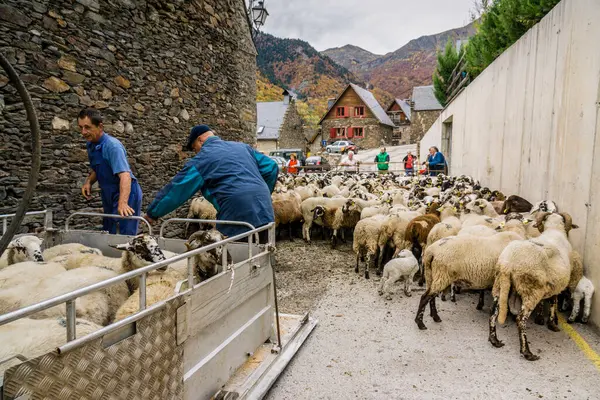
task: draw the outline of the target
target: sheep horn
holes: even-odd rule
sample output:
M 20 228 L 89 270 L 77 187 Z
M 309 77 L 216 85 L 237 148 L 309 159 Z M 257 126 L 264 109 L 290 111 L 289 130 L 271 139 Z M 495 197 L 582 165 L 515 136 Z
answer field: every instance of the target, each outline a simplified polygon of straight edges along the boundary
M 534 226 L 537 227 L 541 234 L 544 230 L 543 224 L 543 221 L 551 214 L 547 212 L 542 212 L 536 215 L 536 217 L 535 221 L 536 221 Z
M 572 217 L 567 213 L 559 213 L 563 218 L 563 219 L 565 222 L 565 229 L 567 233 L 572 229 L 576 229 L 580 227 L 579 226 L 575 224 L 572 223 Z

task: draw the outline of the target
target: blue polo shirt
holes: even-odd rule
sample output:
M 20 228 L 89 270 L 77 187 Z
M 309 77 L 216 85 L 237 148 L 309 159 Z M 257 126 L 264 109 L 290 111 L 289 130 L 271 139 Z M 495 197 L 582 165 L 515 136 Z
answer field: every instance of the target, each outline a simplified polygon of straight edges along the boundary
M 132 180 L 137 180 L 131 171 L 127 158 L 127 154 L 125 149 L 121 142 L 117 139 L 104 132 L 99 141 L 95 143 L 93 142 L 86 142 L 86 147 L 90 163 L 97 174 L 98 181 L 101 187 L 107 184 L 112 184 L 118 187 L 120 182 L 118 174 L 124 172 L 130 172 Z M 98 171 L 93 166 L 100 161 L 98 157 L 102 158 L 110 169 L 103 168 Z

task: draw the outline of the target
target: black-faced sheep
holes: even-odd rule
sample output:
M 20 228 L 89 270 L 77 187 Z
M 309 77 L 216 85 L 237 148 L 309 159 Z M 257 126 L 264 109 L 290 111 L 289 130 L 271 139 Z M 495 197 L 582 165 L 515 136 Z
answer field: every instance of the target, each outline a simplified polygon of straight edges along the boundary
M 505 345 L 497 339 L 496 322 L 505 323 L 508 307 L 508 299 L 511 288 L 520 296 L 522 304 L 521 310 L 517 318 L 520 343 L 520 352 L 529 361 L 538 360 L 539 356 L 535 355 L 530 351 L 526 333 L 526 323 L 531 313 L 542 300 L 551 298 L 550 315 L 548 322 L 548 329 L 555 331 L 559 330 L 557 323 L 557 297 L 569 284 L 573 280 L 571 256 L 572 248 L 567 236 L 571 229 L 577 228 L 568 214 L 559 214 L 539 213 L 536 218 L 536 225 L 542 234 L 538 238 L 527 240 L 516 241 L 508 245 L 499 257 L 497 265 L 497 276 L 495 280 L 492 293 L 494 300 L 489 326 L 489 340 L 495 348 Z
M 523 198 L 519 196 L 515 195 L 510 195 L 505 201 L 503 207 L 503 214 L 508 214 L 514 212 L 530 212 L 534 206 L 530 202 Z
M 0 258 L 0 269 L 6 268 L 7 266 L 21 262 L 30 261 L 43 262 L 44 260 L 41 248 L 42 240 L 36 236 L 30 235 L 26 235 L 13 239 L 9 244 L 7 248 Z

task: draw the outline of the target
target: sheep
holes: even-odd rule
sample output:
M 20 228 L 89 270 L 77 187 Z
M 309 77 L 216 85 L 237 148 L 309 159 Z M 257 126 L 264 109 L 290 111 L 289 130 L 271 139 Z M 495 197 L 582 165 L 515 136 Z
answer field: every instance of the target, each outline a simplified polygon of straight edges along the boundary
M 487 226 L 481 225 L 472 225 L 474 226 L 462 227 L 456 236 L 472 236 L 487 237 L 495 235 L 497 232 L 496 230 Z
M 6 360 L 11 357 L 19 355 L 23 356 L 28 359 L 32 359 L 56 350 L 56 348 L 66 343 L 66 329 L 67 323 L 64 317 L 49 319 L 39 319 L 23 318 L 1 326 L 0 327 L 0 360 Z M 101 329 L 101 326 L 82 319 L 76 319 L 76 331 L 79 338 Z M 0 376 L 3 376 L 6 370 L 21 362 L 12 362 L 0 364 Z
M 356 254 L 356 263 L 355 272 L 359 273 L 359 261 L 363 256 L 366 262 L 365 271 L 365 279 L 369 279 L 369 268 L 372 262 L 375 258 L 377 254 L 379 237 L 382 226 L 386 220 L 386 216 L 380 215 L 375 215 L 375 216 L 361 220 L 357 224 L 354 231 L 353 250 Z
M 583 310 L 583 314 L 581 318 L 582 323 L 587 323 L 589 318 L 591 306 L 591 301 L 595 290 L 592 282 L 587 277 L 583 276 L 578 283 L 572 295 L 573 308 L 571 313 L 567 321 L 570 323 L 573 323 L 579 315 L 581 302 L 583 301 L 584 305 Z
M 221 272 L 223 252 L 223 247 L 218 247 L 207 252 L 194 256 L 192 261 L 195 268 L 195 272 L 198 274 L 202 281 L 209 279 Z M 227 238 L 218 231 L 214 229 L 213 230 L 203 231 L 198 231 L 191 236 L 185 244 L 189 252 L 190 251 L 219 242 L 224 240 Z M 227 252 L 227 264 L 231 264 L 232 260 L 231 255 Z
M 9 312 L 56 297 L 87 286 L 116 277 L 116 273 L 109 269 L 98 267 L 82 267 L 77 269 L 63 272 L 46 279 L 27 282 L 20 285 L 0 290 L 0 315 Z M 94 292 L 79 298 L 75 301 L 77 317 L 85 319 L 100 325 L 105 325 L 109 323 L 119 307 L 129 297 L 129 291 L 126 284 L 122 282 Z M 31 318 L 48 318 L 64 316 L 66 311 L 63 304 L 35 313 Z
M 502 227 L 502 221 L 483 215 L 472 214 L 468 214 L 462 221 L 462 229 L 475 226 L 479 226 L 479 225 L 487 227 L 496 230 Z
M 503 207 L 503 214 L 508 214 L 512 212 L 530 212 L 534 206 L 530 202 L 523 198 L 515 195 L 510 195 L 505 201 Z
M 415 218 L 407 225 L 405 236 L 405 240 L 411 244 L 411 250 L 417 260 L 421 259 L 423 249 L 426 247 L 427 239 L 430 232 L 437 223 L 440 223 L 440 218 L 439 205 L 436 203 L 431 203 L 426 214 Z M 419 283 L 419 286 L 423 286 L 425 275 L 424 277 L 423 268 L 421 263 Z
M 44 260 L 41 248 L 42 240 L 36 236 L 30 235 L 26 235 L 14 239 L 10 242 L 5 251 L 0 258 L 0 270 L 8 266 L 19 262 L 30 261 L 43 262 Z
M 217 211 L 211 202 L 203 197 L 196 197 L 191 201 L 187 217 L 189 219 L 217 220 Z M 187 238 L 196 231 L 201 230 L 210 229 L 215 227 L 215 223 L 193 223 L 187 222 L 185 234 Z
M 98 249 L 89 247 L 79 243 L 67 243 L 48 248 L 43 251 L 43 256 L 44 260 L 49 261 L 55 258 L 68 255 L 77 253 L 102 255 L 102 252 Z
M 497 263 L 497 276 L 495 280 L 492 293 L 494 302 L 489 322 L 489 340 L 494 347 L 501 347 L 505 344 L 497 339 L 496 322 L 503 324 L 506 319 L 509 293 L 511 288 L 520 296 L 522 304 L 521 310 L 517 318 L 520 343 L 520 352 L 528 361 L 534 361 L 540 358 L 533 354 L 530 350 L 526 334 L 526 323 L 531 313 L 543 299 L 551 298 L 550 317 L 547 324 L 549 329 L 553 331 L 558 331 L 557 318 L 557 297 L 569 284 L 573 279 L 572 272 L 571 245 L 568 239 L 569 230 L 579 228 L 572 221 L 570 215 L 565 213 L 553 214 L 541 212 L 536 217 L 536 225 L 542 234 L 537 238 L 513 242 L 506 247 L 500 256 Z
M 499 256 L 507 245 L 513 241 L 523 239 L 513 232 L 502 232 L 490 237 L 453 236 L 442 239 L 434 243 L 426 249 L 423 258 L 423 263 L 427 288 L 420 301 L 415 320 L 420 330 L 427 329 L 423 322 L 423 312 L 429 302 L 432 317 L 435 322 L 442 322 L 436 310 L 435 297 L 447 289 L 451 284 L 456 282 L 462 286 L 471 289 L 480 290 L 492 287 L 495 276 L 495 267 Z
M 386 293 L 386 299 L 391 301 L 390 286 L 404 277 L 404 294 L 408 297 L 412 296 L 411 291 L 411 284 L 419 266 L 417 260 L 411 252 L 405 249 L 400 251 L 398 255 L 386 264 L 383 269 L 382 277 L 378 292 L 380 296 Z
M 491 204 L 487 201 L 483 199 L 477 199 L 467 205 L 466 209 L 473 213 L 486 216 L 491 218 L 495 218 L 499 217 L 499 215 Z
M 336 186 L 332 185 L 328 185 L 330 186 L 327 186 L 322 189 L 323 197 L 327 197 L 331 198 L 340 193 L 340 189 Z
M 288 225 L 289 240 L 293 241 L 292 232 L 292 227 L 293 223 L 302 221 L 302 212 L 300 207 L 301 199 L 300 195 L 293 193 L 288 193 L 290 194 L 274 196 L 272 201 L 275 219 L 276 228 L 282 225 Z
M 348 229 L 354 228 L 360 219 L 360 208 L 353 199 L 348 199 L 342 207 L 333 207 L 319 206 L 315 207 L 313 217 L 314 222 L 324 227 L 332 229 L 333 231 L 331 242 L 332 249 L 336 248 L 338 231 L 345 228 Z
M 558 208 L 555 202 L 547 200 L 537 202 L 530 211 L 531 214 L 536 214 L 534 213 L 541 212 L 558 213 Z
M 311 198 L 304 200 L 301 204 L 301 209 L 304 222 L 302 230 L 303 232 L 303 239 L 310 243 L 310 232 L 313 222 L 314 208 L 320 205 L 335 207 L 340 207 L 344 204 L 347 199 L 343 198 L 339 199 L 317 198 Z
M 4 288 L 8 288 L 30 282 L 33 280 L 37 281 L 54 276 L 66 271 L 66 269 L 59 263 L 48 262 L 41 263 L 30 261 L 24 261 L 26 262 L 17 263 L 0 270 L 0 289 Z
M 411 220 L 416 217 L 415 213 L 409 212 L 411 213 L 401 213 L 388 216 L 383 223 L 381 227 L 378 243 L 379 251 L 378 266 L 382 266 L 385 252 L 387 246 L 391 247 L 394 251 L 392 258 L 397 256 L 401 250 L 410 248 L 410 243 L 405 241 L 405 235 L 406 229 Z
M 295 188 L 294 191 L 296 193 L 300 196 L 302 202 L 303 201 L 312 197 L 320 197 L 321 193 L 317 186 L 316 186 L 312 184 L 308 184 L 310 185 Z
M 427 241 L 427 246 L 445 237 L 457 235 L 463 225 L 457 216 L 457 208 L 449 205 L 444 205 L 439 208 L 441 222 L 435 225 L 428 234 Z
M 380 214 L 381 215 L 388 215 L 391 208 L 392 207 L 388 204 L 381 204 L 383 205 L 379 205 L 367 207 L 362 209 L 361 213 L 360 218 L 363 219 L 376 215 Z

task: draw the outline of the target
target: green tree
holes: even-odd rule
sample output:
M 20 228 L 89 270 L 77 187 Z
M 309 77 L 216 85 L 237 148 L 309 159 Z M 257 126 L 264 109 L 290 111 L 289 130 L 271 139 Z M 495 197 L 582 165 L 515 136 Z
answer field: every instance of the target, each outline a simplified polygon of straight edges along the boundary
M 435 96 L 442 106 L 445 106 L 447 102 L 447 91 L 452 79 L 452 73 L 458 64 L 463 53 L 463 48 L 461 48 L 460 52 L 457 52 L 452 38 L 449 38 L 444 50 L 445 51 L 438 51 L 437 56 L 437 65 L 433 75 L 434 92 Z
M 497 0 L 487 4 L 477 24 L 477 32 L 470 40 L 466 52 L 467 69 L 472 79 L 477 76 L 499 56 L 545 16 L 561 0 Z

